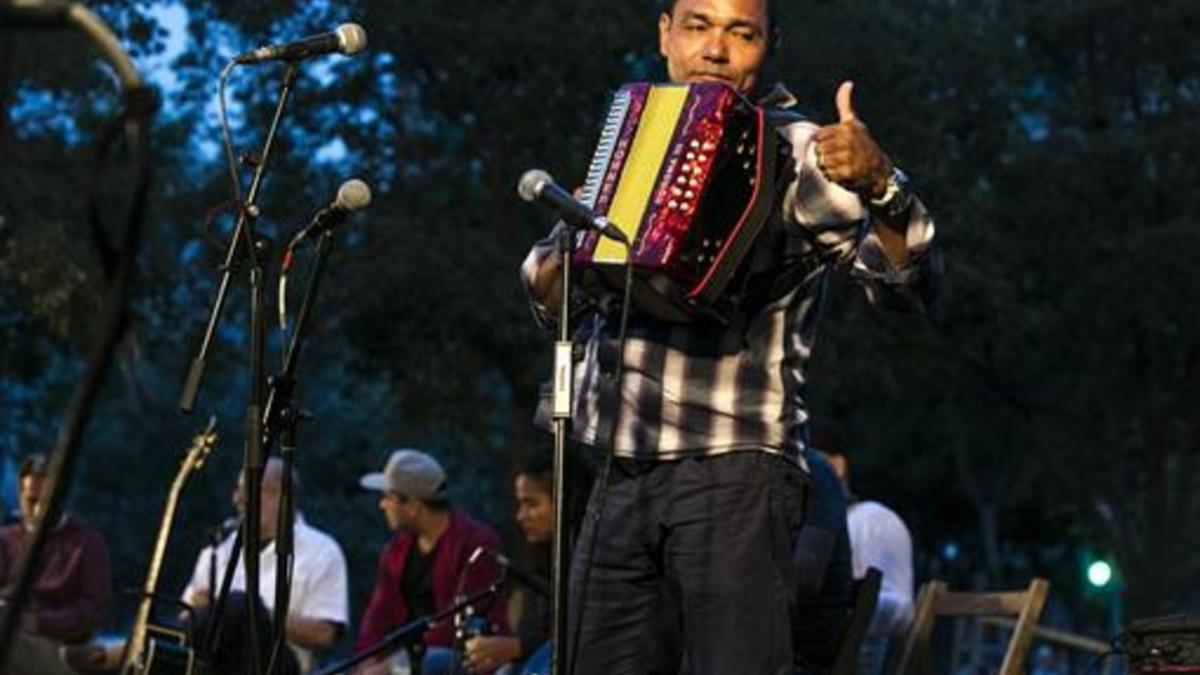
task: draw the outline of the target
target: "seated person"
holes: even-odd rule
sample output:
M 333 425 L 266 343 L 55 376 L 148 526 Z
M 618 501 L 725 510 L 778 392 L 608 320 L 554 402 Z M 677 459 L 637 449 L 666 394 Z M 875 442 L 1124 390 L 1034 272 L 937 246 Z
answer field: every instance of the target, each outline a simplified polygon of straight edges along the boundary
M 914 570 L 912 538 L 903 520 L 896 512 L 879 502 L 858 500 L 850 490 L 850 458 L 845 444 L 835 444 L 824 449 L 841 482 L 850 502 L 847 513 L 847 520 L 854 578 L 862 578 L 870 566 L 882 571 L 881 588 L 875 611 L 859 652 L 858 672 L 863 675 L 877 675 L 884 670 L 890 641 L 900 638 L 908 630 L 914 616 L 913 597 Z
M 469 672 L 485 672 L 501 664 L 510 663 L 516 671 L 549 641 L 551 630 L 551 599 L 533 589 L 523 586 L 510 586 L 509 619 L 515 634 L 504 636 L 483 636 L 472 638 L 465 645 L 465 664 Z M 513 486 L 517 509 L 515 517 L 523 533 L 529 551 L 527 567 L 535 574 L 544 578 L 550 575 L 553 531 L 555 524 L 552 470 L 547 459 L 539 458 L 519 467 L 514 475 Z
M 74 672 L 64 660 L 65 646 L 87 644 L 106 619 L 111 595 L 111 575 L 108 549 L 103 535 L 66 512 L 48 531 L 39 569 L 19 623 L 19 632 L 12 642 L 7 665 L 0 667 L 0 675 L 69 675 Z M 19 502 L 21 522 L 0 527 L 0 595 L 6 603 L 17 583 L 18 568 L 33 528 L 42 512 L 42 490 L 49 469 L 46 455 L 34 454 L 24 459 L 19 472 Z
M 433 616 L 454 607 L 457 598 L 484 590 L 501 572 L 492 557 L 478 554 L 482 551 L 500 552 L 500 540 L 490 527 L 479 522 L 460 509 L 452 508 L 447 495 L 447 477 L 441 465 L 431 456 L 414 448 L 393 451 L 383 470 L 363 476 L 360 482 L 364 488 L 382 493 L 378 503 L 389 528 L 396 532 L 381 550 L 375 586 L 362 618 L 355 653 L 367 652 L 393 632 L 420 617 Z M 406 646 L 418 652 L 423 675 L 465 672 L 455 650 L 454 622 L 447 617 L 411 638 Z M 506 608 L 502 596 L 475 608 L 487 621 L 490 634 L 507 634 Z M 384 675 L 391 672 L 390 661 L 396 649 L 366 660 L 359 668 L 359 674 Z
M 347 572 L 345 559 L 339 544 L 330 536 L 309 524 L 297 510 L 294 525 L 294 555 L 286 631 L 287 639 L 304 673 L 315 666 L 316 652 L 329 649 L 335 644 L 348 624 L 349 617 Z M 259 596 L 269 613 L 273 611 L 275 598 L 276 554 L 274 542 L 278 527 L 278 512 L 283 464 L 279 458 L 270 458 L 266 464 L 262 478 L 261 534 L 264 544 L 259 557 L 260 575 Z M 215 549 L 210 546 L 202 550 L 196 561 L 193 575 L 183 594 L 183 601 L 195 609 L 205 608 L 212 602 L 214 581 L 218 592 L 237 532 L 227 536 Z M 232 502 L 239 513 L 244 513 L 245 501 L 242 473 L 240 471 Z M 244 567 L 240 557 L 231 585 L 231 592 L 245 589 Z M 293 472 L 293 494 L 300 495 L 300 478 Z

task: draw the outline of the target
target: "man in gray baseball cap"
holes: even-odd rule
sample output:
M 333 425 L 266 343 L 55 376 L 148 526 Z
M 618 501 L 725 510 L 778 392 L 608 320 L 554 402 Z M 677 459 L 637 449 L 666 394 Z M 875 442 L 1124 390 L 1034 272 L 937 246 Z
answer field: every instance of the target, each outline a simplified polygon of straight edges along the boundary
M 394 535 L 381 552 L 375 587 L 362 618 L 354 651 L 363 653 L 392 631 L 418 617 L 428 617 L 453 606 L 457 593 L 471 594 L 487 587 L 500 571 L 492 556 L 480 553 L 501 551 L 500 539 L 491 528 L 451 505 L 447 495 L 448 479 L 442 465 L 430 455 L 417 449 L 404 448 L 393 451 L 382 471 L 361 476 L 360 486 L 381 493 L 378 505 Z M 444 620 L 427 630 L 418 644 L 410 647 L 422 662 L 422 673 L 462 673 L 460 661 L 451 650 L 454 645 L 453 622 Z M 476 611 L 485 611 L 493 633 L 506 633 L 505 602 L 482 603 Z M 390 672 L 391 654 L 371 660 L 358 672 L 368 674 Z M 502 664 L 493 664 L 489 671 Z
M 375 472 L 364 475 L 360 480 L 360 485 L 367 489 L 385 492 L 391 492 L 411 498 L 426 501 L 444 500 L 447 484 L 445 472 L 441 465 L 431 456 L 419 450 L 406 448 L 396 450 L 392 453 L 382 472 Z

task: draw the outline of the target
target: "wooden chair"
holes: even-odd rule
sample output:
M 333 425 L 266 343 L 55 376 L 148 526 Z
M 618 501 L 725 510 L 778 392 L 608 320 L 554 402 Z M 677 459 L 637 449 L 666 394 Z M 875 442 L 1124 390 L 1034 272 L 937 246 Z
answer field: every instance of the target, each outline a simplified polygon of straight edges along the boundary
M 870 623 L 876 607 L 881 585 L 882 575 L 881 570 L 869 566 L 863 578 L 855 582 L 854 603 L 849 619 L 839 641 L 837 653 L 829 675 L 852 675 L 856 672 L 859 647 Z
M 915 605 L 914 620 L 901 648 L 890 661 L 887 672 L 893 675 L 907 675 L 920 672 L 929 672 L 929 647 L 934 624 L 938 616 L 1016 616 L 1016 623 L 1008 643 L 998 675 L 1020 675 L 1033 640 L 1035 627 L 1045 604 L 1049 584 L 1045 579 L 1035 578 L 1025 590 L 1001 592 L 950 592 L 943 581 L 933 580 L 922 585 Z

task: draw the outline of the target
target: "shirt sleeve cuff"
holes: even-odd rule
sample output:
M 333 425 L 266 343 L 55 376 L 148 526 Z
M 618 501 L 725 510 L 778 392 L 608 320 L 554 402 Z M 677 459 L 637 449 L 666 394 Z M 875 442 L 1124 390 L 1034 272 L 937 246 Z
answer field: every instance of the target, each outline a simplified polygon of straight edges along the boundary
M 544 306 L 535 295 L 533 290 L 538 271 L 546 259 L 555 249 L 560 223 L 552 231 L 548 236 L 534 243 L 521 265 L 519 271 L 523 286 L 526 292 L 530 307 L 535 319 L 540 326 L 548 328 L 553 327 L 556 323 L 555 312 Z
M 852 269 L 853 275 L 864 282 L 873 301 L 888 296 L 901 301 L 900 305 L 926 307 L 936 294 L 935 281 L 940 278 L 942 266 L 940 253 L 937 245 L 935 224 L 922 203 L 914 199 L 905 236 L 907 256 L 902 264 L 896 266 L 888 256 L 874 226 L 867 227 Z

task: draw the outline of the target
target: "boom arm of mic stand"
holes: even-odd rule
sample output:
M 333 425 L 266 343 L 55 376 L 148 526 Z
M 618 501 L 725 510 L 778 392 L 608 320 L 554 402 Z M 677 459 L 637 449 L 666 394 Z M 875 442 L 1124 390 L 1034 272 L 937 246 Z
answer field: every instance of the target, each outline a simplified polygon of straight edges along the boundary
M 89 359 L 88 371 L 76 388 L 55 448 L 50 457 L 46 481 L 42 489 L 41 502 L 42 509 L 24 552 L 16 562 L 15 569 L 16 585 L 8 600 L 7 610 L 0 619 L 0 668 L 6 664 L 10 646 L 23 610 L 30 594 L 45 546 L 48 533 L 58 523 L 80 449 L 83 434 L 88 424 L 102 383 L 128 322 L 128 309 L 127 284 L 119 282 L 120 286 L 114 295 L 114 304 L 104 321 L 102 340 Z
M 133 106 L 133 101 L 145 98 L 129 95 L 123 116 L 127 120 L 136 165 L 131 204 L 119 258 L 115 263 L 109 310 L 103 321 L 96 346 L 89 358 L 87 371 L 75 390 L 49 462 L 48 478 L 43 488 L 43 509 L 23 554 L 15 565 L 16 582 L 8 600 L 7 611 L 0 620 L 0 669 L 6 662 L 22 611 L 28 599 L 49 529 L 57 523 L 74 471 L 74 465 L 101 386 L 129 320 L 128 309 L 142 232 L 150 178 L 149 131 L 153 108 L 149 106 Z M 70 16 L 91 37 L 99 43 L 117 72 L 128 93 L 133 94 L 141 89 L 141 78 L 106 26 L 93 14 L 84 8 Z
M 315 675 L 333 675 L 347 671 L 361 663 L 379 654 L 392 649 L 399 644 L 411 639 L 419 630 L 423 630 L 444 620 L 464 609 L 498 593 L 504 580 L 503 573 L 495 579 L 487 588 L 474 594 L 435 614 L 415 619 L 393 631 L 363 652 L 341 662 L 332 665 L 316 673 Z
M 240 205 L 237 223 L 222 268 L 222 276 L 209 317 L 201 346 L 191 363 L 179 402 L 180 410 L 188 414 L 194 410 L 199 388 L 206 368 L 208 355 L 218 326 L 236 261 L 241 251 L 243 242 L 253 245 L 253 229 L 251 221 L 259 214 L 256 202 L 270 154 L 286 105 L 298 74 L 299 62 L 291 62 L 286 69 L 275 112 L 254 171 L 250 188 L 244 205 Z M 247 254 L 253 259 L 252 252 Z
M 111 65 L 126 90 L 138 89 L 142 87 L 141 78 L 131 58 L 121 47 L 116 37 L 101 19 L 82 4 L 72 3 L 67 12 L 68 20 L 91 38 Z

